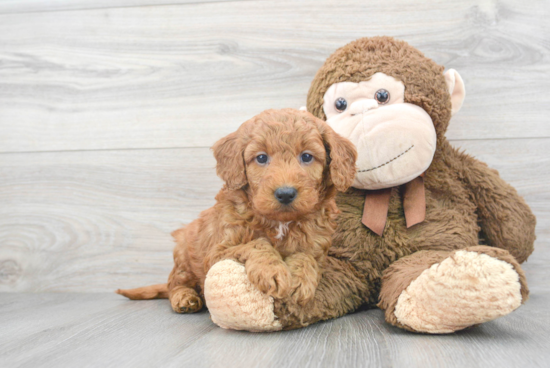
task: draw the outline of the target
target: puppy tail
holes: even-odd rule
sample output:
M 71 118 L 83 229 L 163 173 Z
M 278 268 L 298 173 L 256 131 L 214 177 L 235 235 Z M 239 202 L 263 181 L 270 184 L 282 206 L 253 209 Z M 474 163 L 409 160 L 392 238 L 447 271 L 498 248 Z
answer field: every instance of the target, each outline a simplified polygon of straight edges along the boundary
M 162 299 L 168 299 L 168 293 L 167 284 L 157 284 L 155 285 L 148 286 L 132 289 L 120 289 L 116 290 L 116 293 L 124 296 L 132 300 Z

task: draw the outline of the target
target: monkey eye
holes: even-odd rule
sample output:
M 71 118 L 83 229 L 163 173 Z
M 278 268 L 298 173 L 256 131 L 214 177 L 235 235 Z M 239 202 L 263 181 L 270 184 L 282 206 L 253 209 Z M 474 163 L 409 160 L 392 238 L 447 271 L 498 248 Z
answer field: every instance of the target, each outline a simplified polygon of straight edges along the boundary
M 379 89 L 381 90 L 376 91 L 374 98 L 380 104 L 386 104 L 390 99 L 390 94 L 387 90 L 383 89 Z
M 344 98 L 340 97 L 335 102 L 335 107 L 338 112 L 342 112 L 346 110 L 347 106 L 347 102 Z
M 261 165 L 265 165 L 267 163 L 268 159 L 269 158 L 267 154 L 263 154 L 263 153 L 256 156 L 256 162 Z
M 313 155 L 307 152 L 303 152 L 300 157 L 302 163 L 308 164 L 312 162 L 314 158 Z

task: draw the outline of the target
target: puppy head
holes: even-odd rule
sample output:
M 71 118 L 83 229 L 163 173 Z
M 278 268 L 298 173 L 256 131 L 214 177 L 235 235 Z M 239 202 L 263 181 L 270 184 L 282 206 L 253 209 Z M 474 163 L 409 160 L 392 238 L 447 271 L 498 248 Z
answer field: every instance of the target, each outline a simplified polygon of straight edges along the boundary
M 355 176 L 356 151 L 352 143 L 335 133 L 326 123 L 307 112 L 290 109 L 268 110 L 247 121 L 235 132 L 219 140 L 213 147 L 214 154 L 217 161 L 217 173 L 225 181 L 228 188 L 234 190 L 245 189 L 250 195 L 254 210 L 268 218 L 279 221 L 293 221 L 306 214 L 316 211 L 320 203 L 329 196 L 334 195 L 334 189 L 344 191 L 352 184 Z

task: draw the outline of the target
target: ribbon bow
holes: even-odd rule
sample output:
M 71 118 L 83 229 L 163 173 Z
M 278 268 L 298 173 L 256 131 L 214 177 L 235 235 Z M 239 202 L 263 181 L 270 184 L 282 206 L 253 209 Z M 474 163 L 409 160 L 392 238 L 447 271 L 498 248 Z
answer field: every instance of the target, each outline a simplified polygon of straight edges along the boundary
M 362 223 L 378 235 L 381 236 L 384 230 L 387 218 L 392 187 L 376 190 L 371 190 L 367 191 L 363 210 Z M 424 221 L 426 212 L 425 191 L 423 178 L 424 174 L 407 183 L 402 185 L 403 189 L 403 206 L 405 214 L 407 229 Z

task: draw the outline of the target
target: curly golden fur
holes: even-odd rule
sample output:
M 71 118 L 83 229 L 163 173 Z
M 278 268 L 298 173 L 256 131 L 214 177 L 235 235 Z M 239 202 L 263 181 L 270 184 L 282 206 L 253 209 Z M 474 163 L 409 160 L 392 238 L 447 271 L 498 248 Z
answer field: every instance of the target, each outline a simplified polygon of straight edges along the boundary
M 245 264 L 249 280 L 262 292 L 278 298 L 289 297 L 299 305 L 306 305 L 314 296 L 336 225 L 335 220 L 338 211 L 334 200 L 337 190 L 344 191 L 352 184 L 355 173 L 356 152 L 352 143 L 336 134 L 326 123 L 307 112 L 287 109 L 266 111 L 246 122 L 235 132 L 219 140 L 212 148 L 217 162 L 217 173 L 226 183 L 216 197 L 216 205 L 200 214 L 199 218 L 187 226 L 173 232 L 176 243 L 174 254 L 174 266 L 167 283 L 130 290 L 117 290 L 118 293 L 133 299 L 169 298 L 174 312 L 183 313 L 200 311 L 204 305 L 203 292 L 206 274 L 212 265 L 222 259 L 232 259 Z M 292 203 L 282 204 L 273 193 L 280 187 L 296 188 L 297 194 Z M 314 157 L 311 162 L 300 161 L 300 157 L 305 151 Z M 259 163 L 256 159 L 261 153 L 270 157 L 267 163 Z

